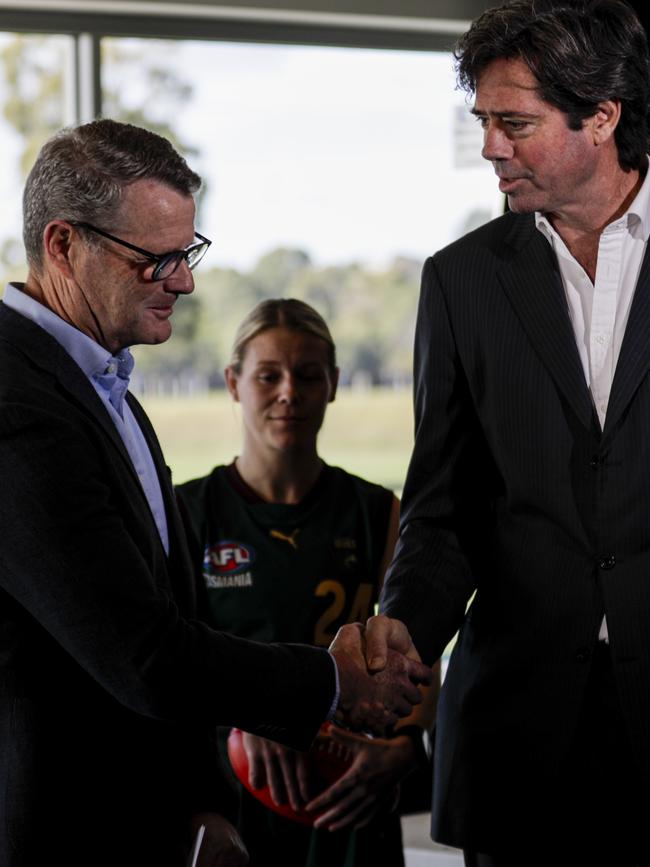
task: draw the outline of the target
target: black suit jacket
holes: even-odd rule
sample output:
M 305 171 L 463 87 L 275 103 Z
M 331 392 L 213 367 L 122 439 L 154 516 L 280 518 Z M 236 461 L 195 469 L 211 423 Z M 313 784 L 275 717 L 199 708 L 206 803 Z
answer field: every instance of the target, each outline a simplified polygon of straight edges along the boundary
M 264 646 L 215 632 L 195 619 L 191 568 L 169 477 L 151 426 L 134 399 L 129 399 L 151 448 L 163 492 L 170 535 L 170 554 L 165 554 L 147 502 L 122 442 L 100 399 L 79 368 L 56 341 L 34 323 L 0 305 L 0 520 L 2 528 L 0 547 L 0 864 L 10 867 L 56 863 L 71 865 L 183 865 L 188 814 L 198 807 L 219 807 L 219 792 L 204 755 L 205 734 L 213 723 L 239 726 L 301 748 L 308 745 L 328 711 L 334 692 L 334 666 L 325 651 L 301 646 Z
M 604 431 L 600 429 L 583 375 L 556 261 L 548 243 L 536 229 L 533 216 L 508 214 L 463 238 L 427 261 L 424 270 L 416 340 L 416 441 L 404 493 L 401 534 L 396 557 L 385 586 L 382 609 L 406 622 L 423 657 L 431 663 L 460 628 L 440 702 L 435 767 L 433 833 L 443 842 L 487 852 L 511 838 L 519 816 L 525 825 L 527 797 L 557 776 L 577 722 L 602 617 L 606 613 L 620 698 L 642 775 L 650 778 L 650 376 L 650 262 L 647 256 L 639 278 L 616 371 Z

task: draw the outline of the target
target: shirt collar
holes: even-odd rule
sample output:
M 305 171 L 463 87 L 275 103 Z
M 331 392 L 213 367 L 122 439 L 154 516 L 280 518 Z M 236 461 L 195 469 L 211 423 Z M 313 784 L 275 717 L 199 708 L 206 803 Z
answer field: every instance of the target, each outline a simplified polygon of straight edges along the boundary
M 642 239 L 646 243 L 650 236 L 650 169 L 647 168 L 645 177 L 639 191 L 626 212 L 609 226 L 617 226 L 623 224 L 630 230 L 635 223 L 640 226 Z M 535 212 L 535 220 L 537 229 L 550 241 L 557 234 L 551 223 L 543 213 Z
M 41 327 L 61 345 L 77 364 L 88 378 L 106 373 L 110 364 L 118 363 L 128 376 L 133 366 L 133 359 L 128 349 L 122 349 L 114 358 L 110 352 L 88 336 L 65 321 L 48 308 L 23 291 L 23 284 L 11 283 L 6 286 L 3 298 L 4 304 Z

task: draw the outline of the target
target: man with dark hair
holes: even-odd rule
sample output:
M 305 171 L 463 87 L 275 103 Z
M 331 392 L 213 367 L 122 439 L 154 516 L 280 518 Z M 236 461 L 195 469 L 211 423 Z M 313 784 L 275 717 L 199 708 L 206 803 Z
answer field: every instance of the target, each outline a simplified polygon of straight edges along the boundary
M 191 566 L 168 473 L 148 418 L 126 388 L 133 361 L 127 346 L 160 343 L 169 338 L 174 303 L 193 290 L 192 270 L 211 243 L 195 231 L 193 195 L 201 181 L 165 139 L 133 126 L 102 120 L 60 133 L 43 147 L 25 186 L 25 241 L 30 267 L 25 285 L 9 285 L 0 308 L 0 518 L 3 529 L 0 550 L 0 780 L 0 863 L 5 867 L 59 864 L 68 867 L 184 867 L 190 846 L 190 820 L 199 812 L 220 810 L 218 781 L 208 762 L 208 732 L 215 723 L 233 725 L 300 748 L 308 747 L 322 722 L 336 711 L 353 724 L 382 729 L 420 700 L 416 682 L 430 680 L 429 670 L 401 652 L 414 654 L 405 631 L 396 627 L 389 673 L 371 679 L 362 663 L 360 630 L 353 626 L 342 629 L 329 651 L 295 645 L 261 645 L 217 633 L 196 620 Z M 242 864 L 242 853 L 213 837 L 198 862 L 205 867 Z
M 622 108 L 621 116 L 613 134 L 622 170 L 644 168 L 648 144 L 648 101 L 649 73 L 646 34 L 634 11 L 624 2 L 558 2 L 554 0 L 541 0 L 532 4 L 526 0 L 521 0 L 484 13 L 458 42 L 456 53 L 458 83 L 467 93 L 475 94 L 482 73 L 495 60 L 521 60 L 535 78 L 537 91 L 542 99 L 565 114 L 568 127 L 574 131 L 580 131 L 584 120 L 594 115 L 599 104 L 615 96 Z
M 425 264 L 416 338 L 416 441 L 403 498 L 401 537 L 384 590 L 382 611 L 405 622 L 424 661 L 436 659 L 459 628 L 438 710 L 432 835 L 441 842 L 465 848 L 468 865 L 634 865 L 650 863 L 646 829 L 650 778 L 650 283 L 650 182 L 647 175 L 649 64 L 644 31 L 629 6 L 620 0 L 555 4 L 526 0 L 485 12 L 458 43 L 459 82 L 475 95 L 473 112 L 484 129 L 483 156 L 492 163 L 511 211 L 439 252 Z M 368 657 L 374 668 L 382 665 L 382 617 L 369 626 Z

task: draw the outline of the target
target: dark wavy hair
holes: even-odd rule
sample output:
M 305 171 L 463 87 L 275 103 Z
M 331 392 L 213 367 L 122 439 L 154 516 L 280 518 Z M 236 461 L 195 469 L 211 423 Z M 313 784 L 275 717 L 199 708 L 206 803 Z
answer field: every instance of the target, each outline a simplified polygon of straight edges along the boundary
M 546 101 L 566 114 L 569 129 L 580 130 L 584 119 L 595 114 L 598 104 L 608 100 L 619 100 L 622 107 L 621 117 L 615 132 L 619 163 L 624 170 L 639 169 L 648 150 L 648 117 L 650 109 L 650 64 L 645 31 L 633 9 L 623 0 L 518 0 L 484 12 L 460 39 L 454 53 L 459 88 L 474 94 L 481 75 L 487 66 L 496 59 L 522 59 L 539 83 L 539 94 Z
M 44 229 L 49 222 L 56 219 L 87 222 L 108 227 L 117 219 L 125 190 L 131 183 L 141 179 L 160 181 L 183 195 L 193 195 L 201 186 L 201 179 L 189 166 L 168 140 L 146 129 L 108 119 L 100 119 L 72 128 L 62 129 L 44 144 L 27 179 L 23 195 L 23 236 L 28 262 L 38 270 L 42 266 Z

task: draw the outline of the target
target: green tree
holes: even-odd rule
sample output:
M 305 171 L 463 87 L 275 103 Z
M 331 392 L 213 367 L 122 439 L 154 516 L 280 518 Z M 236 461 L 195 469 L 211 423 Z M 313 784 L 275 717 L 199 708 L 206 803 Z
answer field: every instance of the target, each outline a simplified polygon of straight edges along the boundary
M 281 247 L 264 254 L 248 272 L 225 268 L 206 269 L 204 263 L 197 272 L 197 291 L 189 297 L 180 298 L 173 315 L 174 333 L 163 353 L 154 347 L 137 347 L 138 375 L 151 390 L 173 390 L 184 383 L 196 387 L 216 387 L 223 384 L 222 372 L 229 359 L 230 348 L 237 325 L 258 301 L 272 297 L 297 297 L 315 306 L 327 320 L 336 341 L 344 381 L 359 379 L 374 383 L 407 381 L 410 377 L 412 337 L 420 264 L 408 259 L 397 259 L 384 270 L 370 270 L 356 263 L 317 267 L 305 250 Z M 107 72 L 103 97 L 104 115 L 146 127 L 168 138 L 190 161 L 199 155 L 197 148 L 183 136 L 179 120 L 183 107 L 192 96 L 192 87 L 168 61 L 175 42 L 107 39 L 102 40 L 102 59 Z M 20 165 L 24 176 L 44 140 L 61 126 L 64 58 L 64 39 L 16 35 L 0 46 L 0 74 L 4 74 L 7 94 L 3 109 L 5 119 L 18 134 L 21 142 Z M 11 280 L 23 277 L 22 246 L 16 237 L 0 241 L 0 259 Z
M 0 75 L 4 80 L 5 96 L 2 109 L 4 119 L 19 136 L 21 143 L 19 166 L 21 178 L 25 178 L 43 142 L 63 126 L 66 58 L 69 45 L 66 37 L 13 34 L 0 48 Z M 138 44 L 131 40 L 102 39 L 102 61 L 116 71 L 111 84 L 103 89 L 103 115 L 148 128 L 169 139 L 179 151 L 190 158 L 198 155 L 198 149 L 181 134 L 173 123 L 181 108 L 192 97 L 192 85 L 178 74 L 168 60 L 175 47 L 173 41 L 165 42 L 164 50 L 138 50 Z M 9 238 L 0 246 L 0 259 L 9 278 L 18 278 L 15 251 L 17 239 Z M 135 81 L 139 83 L 137 88 L 127 85 Z

